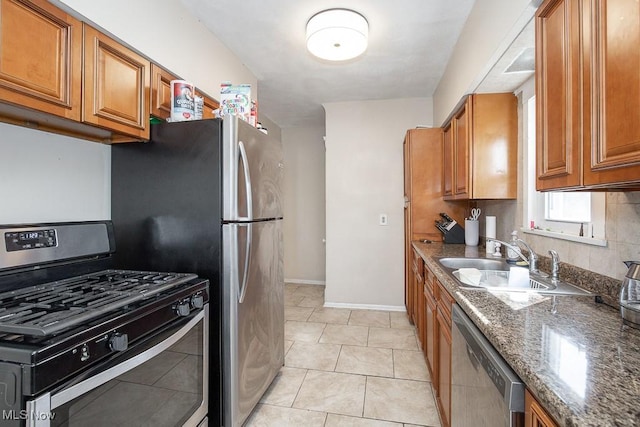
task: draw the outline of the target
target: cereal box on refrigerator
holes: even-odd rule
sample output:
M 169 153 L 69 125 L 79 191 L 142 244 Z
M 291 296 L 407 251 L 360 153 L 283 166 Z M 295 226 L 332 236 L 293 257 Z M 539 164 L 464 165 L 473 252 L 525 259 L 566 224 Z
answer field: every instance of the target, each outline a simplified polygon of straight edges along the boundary
M 230 83 L 221 83 L 220 108 L 223 115 L 227 114 L 236 115 L 246 121 L 250 121 L 252 103 L 251 100 L 251 85 L 247 84 L 233 85 Z

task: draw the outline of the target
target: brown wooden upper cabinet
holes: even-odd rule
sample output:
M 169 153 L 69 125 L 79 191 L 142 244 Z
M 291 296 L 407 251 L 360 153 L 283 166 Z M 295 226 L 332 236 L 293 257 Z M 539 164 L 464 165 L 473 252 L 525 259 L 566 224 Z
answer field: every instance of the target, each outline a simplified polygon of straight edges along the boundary
M 155 117 L 165 120 L 170 117 L 171 109 L 171 88 L 170 84 L 171 80 L 178 80 L 179 78 L 156 64 L 152 63 L 151 68 L 150 114 Z
M 166 119 L 170 117 L 171 109 L 171 88 L 170 84 L 171 80 L 176 80 L 181 78 L 153 63 L 151 65 L 151 83 L 150 114 L 160 119 Z M 210 119 L 214 118 L 214 110 L 219 108 L 219 102 L 196 89 L 196 95 L 204 98 L 203 119 Z
M 545 0 L 536 13 L 536 73 L 538 190 L 637 188 L 640 184 L 640 91 L 640 27 L 636 24 L 640 19 L 640 5 L 636 2 L 621 0 L 570 1 L 566 0 Z
M 444 200 L 479 199 L 515 199 L 517 194 L 517 99 L 512 93 L 500 93 L 496 94 L 473 94 L 468 96 L 452 116 L 451 120 L 444 125 L 443 142 L 443 152 L 444 170 L 442 192 Z
M 130 137 L 141 140 L 149 140 L 149 118 L 150 62 L 145 58 L 84 23 L 84 40 L 83 121 L 94 125 L 113 130 L 126 136 L 122 138 L 114 138 L 113 142 L 131 141 Z
M 453 199 L 454 192 L 453 191 L 453 172 L 454 168 L 453 137 L 453 129 L 451 122 L 443 128 L 443 181 L 442 179 L 443 186 L 443 195 L 445 199 Z
M 13 0 L 0 0 L 0 100 L 15 105 L 27 107 L 31 109 L 78 121 L 81 117 L 82 33 L 82 23 L 44 0 L 21 1 Z
M 196 95 L 203 97 L 204 101 L 204 104 L 202 118 L 205 119 L 210 119 L 215 118 L 213 111 L 219 108 L 219 102 L 212 98 L 196 90 Z
M 118 142 L 148 139 L 150 63 L 146 59 L 44 0 L 0 0 L 0 120 L 7 122 L 104 142 Z

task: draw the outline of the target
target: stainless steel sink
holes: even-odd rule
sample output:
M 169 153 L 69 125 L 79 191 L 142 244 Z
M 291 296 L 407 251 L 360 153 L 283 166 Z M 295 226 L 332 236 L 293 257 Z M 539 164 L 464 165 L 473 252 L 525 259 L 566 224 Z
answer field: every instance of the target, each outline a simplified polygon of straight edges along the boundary
M 595 295 L 590 292 L 571 284 L 558 280 L 553 280 L 543 273 L 541 274 L 529 273 L 528 269 L 507 263 L 504 259 L 466 258 L 458 258 L 449 257 L 445 258 L 436 258 L 446 273 L 457 281 L 462 287 L 504 292 L 533 292 L 545 294 L 564 295 Z M 466 268 L 477 269 L 481 275 L 471 282 L 466 277 L 461 277 L 460 270 Z
M 478 274 L 478 279 L 476 282 L 470 281 L 461 274 L 461 270 L 455 270 L 452 272 L 453 276 L 465 285 L 488 288 L 507 288 L 515 290 L 529 290 L 533 289 L 540 290 L 545 290 L 554 289 L 556 286 L 552 284 L 544 284 L 530 277 L 529 272 L 525 269 L 521 267 L 512 267 L 517 270 L 508 271 L 498 270 L 477 270 Z
M 503 259 L 477 258 L 458 258 L 448 257 L 446 258 L 438 258 L 437 261 L 444 267 L 450 269 L 457 270 L 461 268 L 475 268 L 479 270 L 490 270 L 509 271 L 512 266 Z

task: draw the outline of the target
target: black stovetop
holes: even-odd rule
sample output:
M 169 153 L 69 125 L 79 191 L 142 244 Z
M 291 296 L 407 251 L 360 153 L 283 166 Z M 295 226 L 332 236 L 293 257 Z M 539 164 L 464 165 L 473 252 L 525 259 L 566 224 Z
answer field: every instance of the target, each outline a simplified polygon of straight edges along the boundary
M 106 270 L 98 272 L 0 293 L 0 333 L 36 336 L 49 336 L 78 326 L 118 310 L 125 309 L 141 301 L 168 291 L 196 277 L 194 274 L 164 273 L 121 270 Z

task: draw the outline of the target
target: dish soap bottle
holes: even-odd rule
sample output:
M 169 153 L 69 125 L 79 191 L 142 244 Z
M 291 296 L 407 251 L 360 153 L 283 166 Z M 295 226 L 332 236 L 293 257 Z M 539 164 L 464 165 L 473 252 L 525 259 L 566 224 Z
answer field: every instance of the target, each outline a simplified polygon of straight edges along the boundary
M 514 250 L 507 246 L 506 251 L 506 261 L 509 263 L 514 263 L 518 262 L 520 258 L 519 258 L 518 254 Z M 517 231 L 515 229 L 511 234 L 511 239 L 509 243 L 514 247 L 518 247 L 517 239 L 518 239 Z

